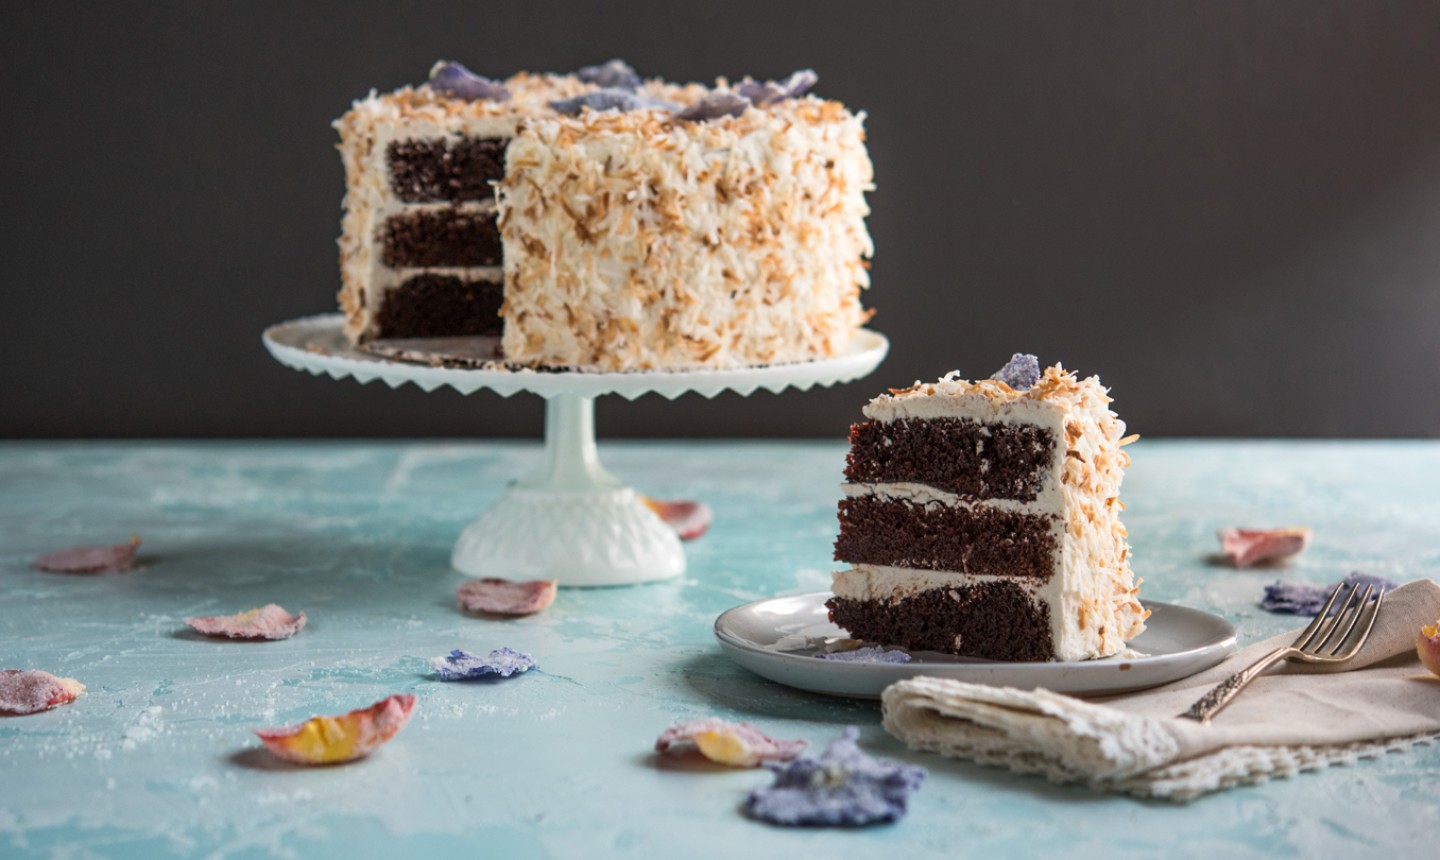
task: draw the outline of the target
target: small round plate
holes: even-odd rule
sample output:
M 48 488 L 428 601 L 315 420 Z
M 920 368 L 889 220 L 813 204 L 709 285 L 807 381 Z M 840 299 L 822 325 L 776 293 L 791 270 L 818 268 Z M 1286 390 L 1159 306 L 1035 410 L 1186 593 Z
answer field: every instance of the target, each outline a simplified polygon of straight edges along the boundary
M 878 698 L 885 687 L 898 680 L 924 675 L 968 682 L 1025 689 L 1044 688 L 1056 692 L 1097 697 L 1151 687 L 1189 676 L 1219 663 L 1236 648 L 1235 627 L 1218 616 L 1195 609 L 1153 601 L 1144 601 L 1151 613 L 1145 632 L 1128 644 L 1133 654 L 1080 662 L 1016 663 L 996 662 L 930 652 L 912 652 L 909 663 L 863 663 L 818 659 L 827 642 L 849 638 L 847 633 L 829 621 L 825 603 L 830 593 L 812 593 L 758 601 L 733 608 L 719 615 L 713 629 L 722 648 L 742 666 L 766 678 L 799 689 L 845 697 Z

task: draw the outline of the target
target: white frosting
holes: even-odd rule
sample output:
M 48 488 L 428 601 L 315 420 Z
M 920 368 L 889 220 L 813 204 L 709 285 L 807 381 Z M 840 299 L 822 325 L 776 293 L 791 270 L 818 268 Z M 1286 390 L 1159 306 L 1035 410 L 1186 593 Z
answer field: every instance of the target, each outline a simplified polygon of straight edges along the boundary
M 1128 442 L 1123 422 L 1108 408 L 1109 398 L 1095 376 L 1082 381 L 1057 366 L 1046 370 L 1037 386 L 1021 392 L 993 379 L 970 383 L 951 375 L 933 384 L 916 386 L 876 398 L 864 410 L 866 416 L 880 422 L 948 417 L 993 423 L 1032 424 L 1049 429 L 1055 442 L 1051 471 L 1035 501 L 1024 503 L 1007 500 L 967 501 L 936 489 L 909 483 L 845 485 L 848 496 L 866 495 L 970 509 L 987 508 L 1040 514 L 1060 514 L 1056 527 L 1058 551 L 1054 575 L 1041 586 L 1021 578 L 1009 578 L 1050 609 L 1052 636 L 1058 659 L 1075 661 L 1119 653 L 1125 641 L 1143 632 L 1145 612 L 1137 599 L 1138 588 L 1130 567 L 1127 533 L 1119 519 L 1119 487 L 1130 458 L 1120 449 Z M 857 565 L 853 570 L 834 574 L 836 595 L 895 600 L 924 589 L 988 581 L 986 576 Z
M 373 336 L 381 292 L 397 278 L 378 259 L 375 246 L 386 216 L 435 204 L 403 204 L 391 192 L 386 148 L 395 140 L 511 137 L 497 203 L 504 248 L 506 292 L 503 350 L 507 361 L 602 370 L 722 368 L 808 360 L 843 353 L 851 335 L 868 317 L 859 296 L 869 282 L 866 260 L 874 250 L 864 224 L 873 173 L 864 143 L 863 119 L 838 103 L 807 97 L 704 123 L 678 121 L 665 111 L 591 112 L 564 118 L 548 103 L 595 89 L 571 76 L 519 75 L 505 82 L 513 97 L 504 103 L 440 98 L 423 87 L 367 96 L 337 122 L 348 179 L 341 247 L 346 332 L 355 340 Z M 696 100 L 706 89 L 649 81 L 643 94 L 683 106 Z

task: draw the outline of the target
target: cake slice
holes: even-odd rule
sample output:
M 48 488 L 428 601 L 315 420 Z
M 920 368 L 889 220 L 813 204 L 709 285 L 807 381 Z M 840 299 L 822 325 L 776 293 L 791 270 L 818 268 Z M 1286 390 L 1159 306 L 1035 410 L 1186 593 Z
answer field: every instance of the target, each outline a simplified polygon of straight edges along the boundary
M 919 384 L 875 398 L 864 408 L 865 421 L 852 426 L 835 559 L 851 567 L 834 575 L 830 619 L 859 639 L 900 647 L 1006 661 L 1073 661 L 1113 655 L 1143 630 L 1147 611 L 1139 604 L 1118 494 L 1129 457 L 1121 448 L 1131 440 L 1097 377 L 1081 378 L 1057 365 L 1041 372 L 1036 357 L 1018 354 L 993 378 L 971 382 L 952 373 L 932 384 Z

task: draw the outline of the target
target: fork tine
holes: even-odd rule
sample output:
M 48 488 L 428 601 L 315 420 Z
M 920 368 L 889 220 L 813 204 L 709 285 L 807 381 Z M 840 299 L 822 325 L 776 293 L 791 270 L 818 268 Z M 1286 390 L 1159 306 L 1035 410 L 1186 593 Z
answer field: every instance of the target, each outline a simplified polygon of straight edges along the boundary
M 1347 583 L 1341 582 L 1332 591 L 1328 600 L 1312 621 L 1301 633 L 1293 643 L 1291 647 L 1304 650 L 1312 639 L 1327 622 L 1330 610 L 1339 595 L 1346 587 Z
M 1352 637 L 1347 630 L 1347 639 L 1335 655 L 1339 659 L 1347 659 L 1355 655 L 1367 639 L 1378 617 L 1378 612 L 1384 597 L 1384 590 L 1379 590 L 1374 594 L 1375 599 L 1371 602 L 1367 602 L 1357 614 L 1357 624 Z
M 1316 616 L 1315 619 L 1293 646 L 1302 651 L 1313 653 L 1319 649 L 1334 631 L 1335 626 L 1358 591 L 1359 586 L 1341 582 L 1325 605 Z M 1342 592 L 1347 592 L 1333 615 L 1330 610 Z
M 1342 603 L 1339 609 L 1331 618 L 1331 622 L 1327 627 L 1324 637 L 1305 650 L 1318 655 L 1323 655 L 1332 642 L 1337 645 L 1343 640 L 1343 636 L 1339 637 L 1335 635 L 1345 624 L 1347 620 L 1352 620 L 1361 606 L 1361 585 L 1356 583 Z
M 1341 620 L 1337 622 L 1331 634 L 1321 646 L 1320 653 L 1327 656 L 1334 656 L 1340 651 L 1363 616 L 1375 589 L 1375 585 L 1371 584 L 1365 587 L 1365 591 L 1360 597 L 1358 603 L 1352 607 L 1347 605 L 1346 609 L 1340 616 Z M 1334 641 L 1332 646 L 1330 641 L 1333 636 Z M 1358 584 L 1355 590 L 1359 591 Z

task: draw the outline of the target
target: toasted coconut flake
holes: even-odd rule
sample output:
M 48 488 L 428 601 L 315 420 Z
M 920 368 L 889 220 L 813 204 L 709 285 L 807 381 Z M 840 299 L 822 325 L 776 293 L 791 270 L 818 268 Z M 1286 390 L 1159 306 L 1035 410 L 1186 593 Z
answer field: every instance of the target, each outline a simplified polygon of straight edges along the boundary
M 34 567 L 43 571 L 63 573 L 96 573 L 128 570 L 133 566 L 136 552 L 140 544 L 140 536 L 134 535 L 126 543 L 110 546 L 81 545 L 45 554 L 34 560 Z
M 271 752 L 284 760 L 307 765 L 337 764 L 362 758 L 390 739 L 406 725 L 416 704 L 416 696 L 408 694 L 396 694 L 367 707 L 336 716 L 318 716 L 294 726 L 276 729 L 258 730 L 254 732 Z
M 85 690 L 85 686 L 74 679 L 58 677 L 42 670 L 27 670 L 7 669 L 0 672 L 0 714 L 15 715 L 32 714 L 72 702 Z
M 199 632 L 210 636 L 243 639 L 279 640 L 288 638 L 299 632 L 306 625 L 306 616 L 303 611 L 293 615 L 280 606 L 273 603 L 229 616 L 189 617 L 184 619 L 188 625 Z
M 801 754 L 808 744 L 803 740 L 774 740 L 748 722 L 730 722 L 715 717 L 673 725 L 660 734 L 655 743 L 655 750 L 662 754 L 677 755 L 686 753 L 693 749 L 712 761 L 734 767 L 754 767 L 766 761 L 783 761 L 792 759 Z

